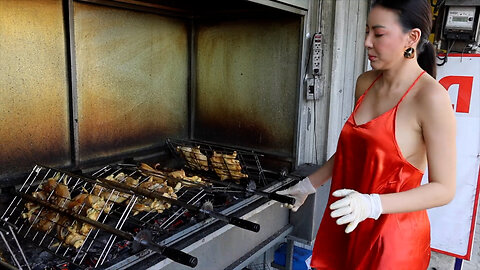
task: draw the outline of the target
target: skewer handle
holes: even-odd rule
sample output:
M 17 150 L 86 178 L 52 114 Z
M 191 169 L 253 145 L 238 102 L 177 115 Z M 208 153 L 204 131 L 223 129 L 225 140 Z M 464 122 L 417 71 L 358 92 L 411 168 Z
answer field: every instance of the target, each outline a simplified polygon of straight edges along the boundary
M 229 217 L 229 224 L 231 224 L 254 232 L 258 232 L 260 229 L 260 225 L 256 223 L 242 219 L 234 217 Z
M 283 195 L 278 194 L 271 192 L 273 193 L 269 193 L 268 196 L 269 199 L 277 201 L 281 203 L 285 203 L 293 205 L 295 202 L 295 198 Z
M 190 255 L 179 250 L 168 247 L 164 247 L 162 254 L 163 255 L 172 260 L 177 262 L 188 266 L 193 268 L 197 265 L 198 261 L 199 260 L 195 257 Z

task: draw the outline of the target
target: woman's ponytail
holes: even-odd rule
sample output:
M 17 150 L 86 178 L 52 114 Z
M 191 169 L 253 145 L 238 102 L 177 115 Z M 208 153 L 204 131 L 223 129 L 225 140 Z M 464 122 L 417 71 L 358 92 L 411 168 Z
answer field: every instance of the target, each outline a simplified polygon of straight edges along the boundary
M 435 48 L 431 42 L 427 41 L 423 46 L 422 50 L 420 51 L 419 52 L 417 59 L 419 66 L 434 78 L 436 78 L 436 53 Z

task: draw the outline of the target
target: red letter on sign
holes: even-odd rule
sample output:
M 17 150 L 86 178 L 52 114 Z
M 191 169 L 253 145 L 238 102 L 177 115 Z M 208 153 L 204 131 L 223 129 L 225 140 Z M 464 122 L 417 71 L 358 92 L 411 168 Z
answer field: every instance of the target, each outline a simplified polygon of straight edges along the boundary
M 451 85 L 457 84 L 459 85 L 456 112 L 468 113 L 469 111 L 473 82 L 473 76 L 448 76 L 443 78 L 439 82 L 447 91 Z

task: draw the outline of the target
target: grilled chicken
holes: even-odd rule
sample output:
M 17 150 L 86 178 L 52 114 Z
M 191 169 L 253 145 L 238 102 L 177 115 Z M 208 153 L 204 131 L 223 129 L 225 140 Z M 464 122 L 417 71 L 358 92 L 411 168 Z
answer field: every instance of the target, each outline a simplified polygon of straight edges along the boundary
M 41 190 L 32 192 L 32 196 L 43 201 L 48 201 L 51 203 L 61 207 L 65 205 L 70 199 L 70 192 L 66 184 L 67 183 L 58 183 L 61 175 L 57 172 L 54 176 L 46 180 L 40 187 Z M 54 224 L 58 222 L 59 214 L 53 211 L 48 210 L 44 208 L 43 209 L 38 205 L 32 202 L 27 202 L 25 205 L 27 212 L 22 213 L 22 217 L 26 219 L 31 223 L 36 223 L 32 226 L 39 231 L 49 232 L 54 226 Z
M 49 196 L 49 201 L 57 205 L 63 207 L 69 200 L 70 202 L 71 196 L 68 187 L 66 183 L 66 179 L 64 177 L 64 183 L 58 183 L 60 178 L 60 174 L 58 171 L 54 176 L 46 180 L 40 187 L 43 192 L 48 199 Z M 42 197 L 41 200 L 46 199 Z
M 148 180 L 143 182 L 138 187 L 154 191 L 162 194 L 162 196 L 174 199 L 178 196 L 175 194 L 176 190 L 170 186 L 168 186 L 166 181 L 160 178 L 154 177 L 149 177 Z M 170 208 L 171 206 L 170 204 L 165 202 L 161 200 L 156 200 L 158 199 L 153 200 L 148 198 L 143 198 L 136 202 L 133 208 L 133 215 L 136 215 L 141 212 L 151 211 L 155 211 L 161 213 L 166 209 Z
M 240 162 L 237 158 L 237 153 L 235 150 L 232 155 L 225 154 L 221 154 L 214 151 L 213 155 L 210 159 L 212 165 L 215 171 L 222 181 L 228 179 L 232 179 L 237 180 L 248 177 L 248 175 L 242 173 L 242 168 Z
M 121 203 L 130 198 L 130 195 L 128 194 L 116 191 L 112 192 L 112 190 L 107 189 L 99 185 L 96 185 L 92 193 L 97 196 L 101 197 L 107 201 L 111 201 L 115 203 Z M 105 179 L 112 181 L 114 181 L 126 184 L 130 186 L 137 186 L 139 181 L 138 180 L 128 176 L 123 173 L 120 173 L 116 175 L 117 176 L 111 175 L 107 176 Z
M 67 245 L 73 246 L 77 249 L 81 247 L 88 234 L 91 230 L 95 229 L 95 227 L 87 223 L 80 222 L 67 217 L 61 216 L 58 221 L 56 226 L 57 232 L 57 237 Z M 96 210 L 92 208 L 88 208 L 83 215 L 93 220 L 97 220 L 100 215 L 100 211 Z
M 98 196 L 91 194 L 79 194 L 72 201 L 69 189 L 65 180 L 63 183 L 59 183 L 60 177 L 60 173 L 56 173 L 54 176 L 46 180 L 40 187 L 39 191 L 32 192 L 32 196 L 40 200 L 48 202 L 59 207 L 94 220 L 98 220 L 101 210 L 109 212 L 111 208 L 111 204 L 106 204 L 104 199 Z M 32 202 L 28 202 L 24 205 L 27 211 L 21 216 L 29 221 L 34 229 L 48 233 L 55 229 L 58 238 L 66 244 L 78 248 L 82 246 L 85 239 L 88 234 L 94 227 L 86 223 L 81 223 L 47 208 L 48 207 L 42 207 Z
M 79 233 L 79 227 L 78 223 L 74 222 L 74 224 L 66 229 L 69 231 L 64 240 L 65 244 L 68 245 L 75 247 L 76 249 L 80 248 L 83 244 L 86 238 L 86 234 L 83 234 Z
M 138 201 L 137 202 L 133 207 L 132 212 L 133 210 L 133 215 L 136 215 L 141 212 L 146 212 L 155 211 L 159 213 L 162 213 L 165 209 L 169 209 L 172 205 L 168 203 L 161 200 L 157 200 L 157 199 L 153 200 L 148 198 L 145 198 Z M 163 196 L 167 197 L 171 196 L 168 193 L 164 193 Z
M 207 156 L 200 152 L 200 146 L 194 147 L 195 148 L 190 147 L 182 146 L 184 147 L 177 146 L 177 151 L 182 153 L 185 158 L 187 165 L 193 169 L 199 170 L 203 170 L 208 171 L 209 169 Z
M 116 203 L 121 203 L 128 199 L 130 196 L 129 194 L 123 193 L 117 191 L 113 191 L 105 188 L 99 185 L 96 185 L 92 193 L 95 195 L 100 197 L 106 200 L 106 201 L 110 201 Z
M 59 216 L 60 215 L 53 211 L 48 211 L 44 209 L 40 212 L 37 207 L 34 212 L 33 209 L 27 213 L 22 214 L 22 217 L 27 218 L 30 223 L 33 223 L 32 227 L 39 231 L 50 232 L 52 228 L 54 228 L 55 224 L 58 222 Z
M 197 183 L 203 185 L 205 184 L 201 177 L 195 175 L 193 176 L 187 177 L 184 170 L 182 169 L 180 170 L 174 171 L 169 173 L 168 175 L 171 177 L 178 179 L 187 180 L 187 182 L 183 182 L 183 185 L 188 186 L 196 185 L 193 183 Z M 177 186 L 179 182 L 177 182 L 177 184 L 174 189 L 177 189 Z M 179 188 L 178 186 L 178 190 L 181 186 L 181 184 Z
M 172 178 L 182 179 L 186 177 L 185 171 L 182 168 L 181 170 L 175 171 L 169 173 L 169 176 L 174 177 Z
M 72 213 L 83 216 L 96 221 L 98 220 L 102 212 L 109 213 L 114 203 L 128 203 L 132 196 L 128 194 L 117 191 L 110 190 L 99 185 L 95 185 L 90 195 L 84 187 L 84 192 L 72 198 L 66 182 L 60 183 L 61 175 L 57 172 L 54 176 L 46 180 L 40 186 L 38 191 L 32 192 L 32 196 L 40 200 L 54 204 Z M 23 218 L 27 219 L 35 230 L 42 231 L 47 233 L 54 232 L 62 244 L 72 246 L 77 249 L 82 246 L 87 236 L 95 227 L 87 223 L 76 220 L 68 215 L 58 213 L 50 210 L 46 207 L 42 207 L 32 202 L 27 202 L 25 205 L 26 210 L 22 215 Z M 107 179 L 119 182 L 134 187 L 138 187 L 157 192 L 166 197 L 176 199 L 177 195 L 174 193 L 182 186 L 177 184 L 175 188 L 169 186 L 166 178 L 152 176 L 140 184 L 138 180 L 122 173 L 118 173 L 120 174 L 108 176 Z M 144 211 L 153 211 L 161 213 L 172 205 L 160 199 L 141 198 L 137 201 L 133 208 L 134 215 Z
M 103 208 L 103 211 L 107 213 L 111 210 L 112 204 L 113 203 L 110 203 L 106 204 L 104 199 L 101 197 L 91 194 L 87 194 L 83 193 L 78 195 L 67 205 L 68 209 L 72 210 L 75 213 L 82 213 L 80 212 L 83 208 L 86 209 L 92 208 L 100 212 Z

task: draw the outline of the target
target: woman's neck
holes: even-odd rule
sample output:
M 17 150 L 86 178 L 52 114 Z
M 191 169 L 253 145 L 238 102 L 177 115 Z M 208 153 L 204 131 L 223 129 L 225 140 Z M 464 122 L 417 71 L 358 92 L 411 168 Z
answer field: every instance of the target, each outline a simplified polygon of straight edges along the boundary
M 412 80 L 415 80 L 422 71 L 421 67 L 417 63 L 416 59 L 409 59 L 390 69 L 384 70 L 382 71 L 383 73 L 381 80 L 382 88 L 389 90 L 393 90 L 401 88 L 406 83 L 410 84 Z

